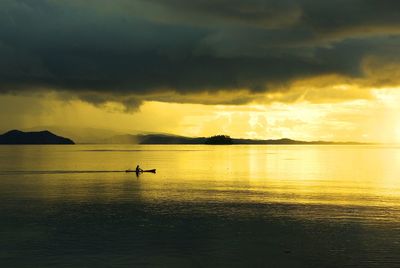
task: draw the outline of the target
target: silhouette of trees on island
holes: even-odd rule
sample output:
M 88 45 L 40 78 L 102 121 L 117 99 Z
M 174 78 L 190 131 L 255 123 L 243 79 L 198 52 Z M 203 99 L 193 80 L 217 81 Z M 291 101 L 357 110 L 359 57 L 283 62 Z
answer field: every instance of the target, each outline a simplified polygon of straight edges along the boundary
M 208 138 L 206 138 L 205 143 L 206 144 L 212 145 L 216 145 L 221 144 L 219 145 L 229 144 L 233 144 L 233 141 L 231 137 L 226 135 L 216 135 Z

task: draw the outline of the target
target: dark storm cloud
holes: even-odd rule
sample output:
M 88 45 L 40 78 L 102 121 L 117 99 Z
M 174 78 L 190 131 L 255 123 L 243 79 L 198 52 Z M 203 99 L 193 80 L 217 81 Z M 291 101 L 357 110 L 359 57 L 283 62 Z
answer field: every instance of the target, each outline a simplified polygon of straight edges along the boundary
M 237 99 L 229 99 L 233 104 L 251 100 L 251 94 L 275 89 L 299 79 L 329 74 L 334 74 L 367 79 L 364 63 L 366 58 L 375 57 L 383 64 L 387 62 L 398 64 L 399 59 L 392 55 L 400 55 L 400 2 L 385 0 L 334 0 L 330 1 L 258 0 L 153 0 L 139 1 L 117 0 L 113 1 L 37 0 L 2 0 L 0 4 L 0 92 L 24 92 L 43 89 L 67 91 L 87 101 L 97 104 L 108 100 L 121 102 L 128 106 L 134 106 L 146 99 L 157 99 L 160 94 L 165 98 L 165 91 L 175 95 L 178 102 L 187 99 L 185 95 L 207 92 L 212 93 L 221 90 L 230 91 L 248 89 L 250 95 Z M 198 102 L 207 102 L 202 97 Z

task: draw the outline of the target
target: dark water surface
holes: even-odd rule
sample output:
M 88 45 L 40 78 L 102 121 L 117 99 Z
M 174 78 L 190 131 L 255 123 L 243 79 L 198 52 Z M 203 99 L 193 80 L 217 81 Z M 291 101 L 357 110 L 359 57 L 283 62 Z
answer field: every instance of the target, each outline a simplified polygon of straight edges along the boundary
M 400 267 L 400 148 L 387 146 L 188 146 L 155 145 L 151 146 L 77 145 L 73 146 L 0 146 L 0 267 Z M 157 168 L 157 174 L 144 174 L 138 177 L 122 171 L 138 164 L 147 169 Z

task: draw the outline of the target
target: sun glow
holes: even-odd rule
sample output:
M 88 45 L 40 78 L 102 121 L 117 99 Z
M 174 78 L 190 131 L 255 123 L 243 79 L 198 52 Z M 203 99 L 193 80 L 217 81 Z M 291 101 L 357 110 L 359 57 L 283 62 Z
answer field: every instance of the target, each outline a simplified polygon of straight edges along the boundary
M 117 106 L 95 106 L 79 100 L 64 101 L 51 94 L 39 97 L 3 96 L 0 103 L 0 118 L 4 129 L 21 128 L 29 129 L 38 126 L 46 126 L 59 125 L 61 121 L 64 126 L 97 128 L 114 130 L 120 133 L 132 133 L 136 131 L 159 132 L 190 136 L 209 136 L 217 134 L 224 134 L 239 138 L 266 139 L 290 138 L 304 140 L 322 140 L 400 143 L 400 89 L 396 88 L 370 89 L 367 98 L 353 99 L 331 102 L 322 101 L 318 102 L 313 102 L 308 99 L 302 99 L 292 102 L 277 101 L 264 103 L 260 102 L 241 105 L 210 105 L 171 103 L 155 101 L 145 101 L 138 110 L 128 112 Z M 343 87 L 347 91 L 352 91 L 351 86 Z M 16 113 L 16 107 L 24 113 Z M 318 94 L 317 90 L 307 94 Z
M 386 88 L 382 89 L 378 89 L 372 90 L 372 94 L 375 96 L 379 109 L 381 119 L 379 123 L 377 124 L 376 129 L 381 132 L 382 139 L 386 140 L 387 142 L 394 143 L 400 143 L 400 105 L 399 107 L 400 99 L 400 88 Z

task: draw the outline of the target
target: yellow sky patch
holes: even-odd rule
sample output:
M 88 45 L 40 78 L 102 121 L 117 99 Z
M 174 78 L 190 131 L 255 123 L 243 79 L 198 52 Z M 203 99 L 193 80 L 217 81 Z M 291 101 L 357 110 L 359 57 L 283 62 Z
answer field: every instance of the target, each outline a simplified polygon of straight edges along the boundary
M 79 100 L 62 101 L 54 95 L 38 96 L 19 96 L 3 95 L 0 99 L 0 115 L 3 131 L 13 128 L 26 129 L 39 126 L 87 127 L 113 130 L 120 133 L 132 133 L 144 131 L 151 132 L 160 132 L 191 136 L 208 136 L 218 134 L 225 134 L 240 138 L 266 139 L 275 138 L 288 138 L 306 140 L 358 141 L 381 142 L 400 142 L 400 109 L 398 105 L 400 101 L 400 90 L 396 88 L 370 90 L 359 99 L 351 98 L 347 100 L 327 102 L 311 102 L 306 98 L 291 102 L 275 102 L 264 104 L 230 105 L 211 105 L 171 103 L 151 101 L 144 102 L 138 111 L 127 113 L 118 104 L 109 103 L 102 107 L 97 107 Z M 311 90 L 311 94 L 316 98 L 317 92 Z M 351 89 L 343 87 L 337 89 L 346 91 Z M 356 94 L 360 89 L 356 88 L 351 94 Z

